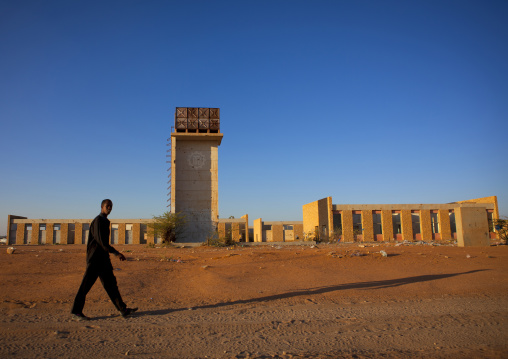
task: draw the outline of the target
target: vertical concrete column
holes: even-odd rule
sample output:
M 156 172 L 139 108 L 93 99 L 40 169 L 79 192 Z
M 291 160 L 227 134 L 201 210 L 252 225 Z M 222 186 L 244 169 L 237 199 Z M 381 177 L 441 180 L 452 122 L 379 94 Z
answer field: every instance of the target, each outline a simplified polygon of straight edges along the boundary
M 171 213 L 176 213 L 176 206 L 175 202 L 176 194 L 176 169 L 177 171 L 176 164 L 176 158 L 177 154 L 176 149 L 176 139 L 172 137 L 171 138 L 171 179 L 170 177 L 171 183 Z
M 354 239 L 353 222 L 353 211 L 351 210 L 342 210 L 342 231 L 343 241 L 346 242 L 353 242 L 355 238 Z
M 124 223 L 119 223 L 118 226 L 118 244 L 125 244 L 126 230 L 126 224 Z
M 283 225 L 281 224 L 275 224 L 273 225 L 272 226 L 272 241 L 275 242 L 283 242 L 284 235 L 283 230 Z
M 392 213 L 392 211 L 390 210 L 382 210 L 381 213 L 382 228 L 383 238 L 384 241 L 390 241 L 394 240 Z
M 133 223 L 133 229 L 132 227 L 133 235 L 133 244 L 140 244 L 141 223 Z
M 68 244 L 69 228 L 69 227 L 68 223 L 61 223 L 60 244 Z
M 235 222 L 233 224 L 232 222 L 231 230 L 232 234 L 231 235 L 233 241 L 235 242 L 239 242 L 241 237 L 239 223 Z
M 218 234 L 220 238 L 225 238 L 226 236 L 226 223 L 222 222 L 220 223 L 218 223 Z
M 363 237 L 363 241 L 367 241 L 370 242 L 374 241 L 373 221 L 372 210 L 362 210 L 362 219 Z
M 148 229 L 147 232 L 147 244 L 153 244 L 155 243 L 154 236 L 154 231 L 150 229 Z
M 54 224 L 52 223 L 48 223 L 46 226 L 46 244 L 53 244 L 54 242 Z
M 262 237 L 263 239 L 262 233 L 262 229 L 263 223 L 261 218 L 254 220 L 253 224 L 254 242 L 262 242 Z
M 83 242 L 83 223 L 79 222 L 76 222 L 75 225 L 75 236 L 74 243 L 77 244 L 82 244 Z
M 327 227 L 326 236 L 325 240 L 329 240 L 330 236 L 330 234 L 333 230 L 333 210 L 332 197 L 330 197 L 332 196 L 326 197 L 327 208 L 326 209 L 327 218 L 326 225 Z
M 449 211 L 448 209 L 444 210 L 439 210 L 438 213 L 439 225 L 439 229 L 441 236 L 441 240 L 449 240 L 452 238 L 451 231 Z
M 19 223 L 17 224 L 16 237 L 16 243 L 17 245 L 21 245 L 24 244 L 25 226 L 27 225 L 24 223 Z
M 39 228 L 39 223 L 32 223 L 32 227 L 31 238 L 27 239 L 30 241 L 28 243 L 33 245 L 37 245 L 38 244 L 39 234 L 40 226 Z
M 423 210 L 420 210 L 420 220 L 422 235 L 422 240 L 425 241 L 432 241 L 432 230 L 431 221 L 430 210 L 425 209 L 421 209 Z
M 248 214 L 245 215 L 241 217 L 241 218 L 245 220 L 245 232 L 244 234 L 245 242 L 249 242 L 249 227 Z
M 401 225 L 402 239 L 405 240 L 412 241 L 413 239 L 413 232 L 412 225 L 411 210 L 401 210 L 400 216 L 401 218 Z

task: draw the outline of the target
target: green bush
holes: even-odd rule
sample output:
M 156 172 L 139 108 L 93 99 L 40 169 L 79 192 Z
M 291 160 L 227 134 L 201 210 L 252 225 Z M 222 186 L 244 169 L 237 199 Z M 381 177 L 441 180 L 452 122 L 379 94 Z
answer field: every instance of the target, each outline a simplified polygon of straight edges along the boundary
M 162 243 L 167 244 L 176 241 L 184 226 L 186 222 L 184 214 L 178 213 L 164 212 L 162 215 L 153 217 L 154 222 L 147 224 L 148 232 L 151 235 L 155 237 L 162 237 Z

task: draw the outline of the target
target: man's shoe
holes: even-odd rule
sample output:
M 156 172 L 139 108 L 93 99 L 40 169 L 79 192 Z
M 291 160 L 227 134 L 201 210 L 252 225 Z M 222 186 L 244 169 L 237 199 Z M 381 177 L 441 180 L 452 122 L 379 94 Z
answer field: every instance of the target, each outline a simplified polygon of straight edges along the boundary
M 90 318 L 86 316 L 82 313 L 72 313 L 72 319 L 78 321 L 86 321 L 90 320 Z
M 122 313 L 122 317 L 126 318 L 127 317 L 129 316 L 138 310 L 137 306 L 136 308 L 126 308 Z

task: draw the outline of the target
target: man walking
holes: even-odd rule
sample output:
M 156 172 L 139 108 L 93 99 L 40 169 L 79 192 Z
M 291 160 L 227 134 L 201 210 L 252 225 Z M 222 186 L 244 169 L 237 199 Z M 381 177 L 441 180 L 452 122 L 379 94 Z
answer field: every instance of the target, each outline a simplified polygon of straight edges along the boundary
M 90 227 L 87 245 L 87 255 L 86 259 L 87 265 L 83 279 L 77 294 L 71 311 L 73 319 L 78 320 L 90 320 L 82 312 L 86 300 L 86 296 L 98 278 L 100 278 L 102 284 L 111 300 L 115 306 L 121 313 L 124 318 L 135 312 L 139 308 L 128 308 L 122 299 L 118 288 L 116 279 L 113 273 L 113 268 L 108 253 L 112 253 L 122 261 L 126 260 L 125 256 L 119 252 L 109 244 L 110 227 L 110 221 L 106 218 L 112 212 L 113 202 L 109 199 L 104 199 L 101 204 L 101 213 L 91 222 Z

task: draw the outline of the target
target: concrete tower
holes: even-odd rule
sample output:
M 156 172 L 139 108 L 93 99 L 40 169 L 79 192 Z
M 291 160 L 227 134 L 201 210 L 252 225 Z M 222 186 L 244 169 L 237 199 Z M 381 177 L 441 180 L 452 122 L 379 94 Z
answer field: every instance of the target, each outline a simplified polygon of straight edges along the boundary
M 171 213 L 179 212 L 185 215 L 187 224 L 178 242 L 203 242 L 217 228 L 218 218 L 218 148 L 223 136 L 220 132 L 220 113 L 219 108 L 195 108 L 177 107 L 175 113 L 175 125 L 174 130 L 171 134 Z

